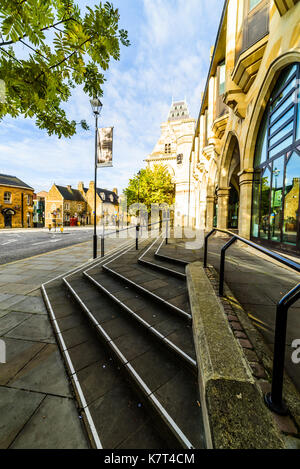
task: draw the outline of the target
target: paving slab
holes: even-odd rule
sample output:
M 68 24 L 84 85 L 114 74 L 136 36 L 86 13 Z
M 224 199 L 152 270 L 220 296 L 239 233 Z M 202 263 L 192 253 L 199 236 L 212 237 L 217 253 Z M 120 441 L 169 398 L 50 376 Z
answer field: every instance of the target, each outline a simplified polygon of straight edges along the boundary
M 72 397 L 70 387 L 66 379 L 65 372 L 61 359 L 59 351 L 57 349 L 56 345 L 48 344 L 10 380 L 8 384 L 12 387 L 20 389 L 24 389 L 43 393 L 47 393 L 62 396 Z
M 65 398 L 54 396 L 47 396 L 25 426 L 23 430 L 10 446 L 13 449 L 88 449 L 88 442 L 83 440 L 82 435 L 83 429 L 79 417 L 72 400 Z M 60 437 L 64 434 L 64 438 Z
M 30 418 L 34 413 L 45 397 L 43 394 L 8 388 L 0 387 L 0 413 L 1 417 L 0 424 L 0 449 L 7 449 L 22 430 Z
M 51 343 L 55 343 L 55 339 L 51 325 L 47 316 L 34 314 L 29 316 L 29 318 L 11 331 L 6 334 L 6 337 L 28 340 L 35 340 L 41 342 Z
M 25 313 L 18 312 L 12 311 L 6 311 L 6 314 L 1 317 L 0 320 L 0 336 L 2 336 L 18 326 L 24 322 L 24 321 L 29 319 L 27 314 Z
M 14 303 L 13 307 L 14 311 L 19 311 L 29 313 L 47 314 L 47 311 L 43 300 L 41 295 L 38 297 L 27 297 L 19 302 L 15 303 Z

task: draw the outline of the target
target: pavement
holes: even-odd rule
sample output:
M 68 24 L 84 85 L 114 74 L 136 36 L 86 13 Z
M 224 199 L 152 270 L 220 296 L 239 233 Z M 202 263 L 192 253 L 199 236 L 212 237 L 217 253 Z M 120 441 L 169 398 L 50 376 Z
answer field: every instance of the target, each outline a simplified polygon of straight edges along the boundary
M 88 443 L 76 407 L 75 402 L 60 355 L 40 290 L 41 284 L 79 266 L 91 259 L 93 245 L 89 242 L 0 266 L 0 340 L 4 342 L 6 350 L 6 363 L 0 363 L 0 448 L 58 448 L 88 448 Z M 118 245 L 121 241 L 117 239 L 106 239 L 106 252 Z
M 4 340 L 6 348 L 6 363 L 0 363 L 0 448 L 87 448 L 87 440 L 76 407 L 75 402 L 52 330 L 40 291 L 40 285 L 90 260 L 92 252 L 91 242 L 88 242 L 0 266 L 0 340 Z M 271 349 L 273 346 L 276 303 L 285 293 L 299 282 L 299 274 L 258 253 L 248 246 L 234 245 L 227 252 L 226 259 L 225 280 L 228 285 L 255 325 L 261 332 Z M 286 369 L 296 386 L 300 391 L 300 364 L 293 363 L 291 355 L 294 350 L 290 344 L 296 339 L 300 339 L 300 305 L 298 301 L 289 311 L 287 332 Z M 220 251 L 225 242 L 225 238 L 211 237 L 209 241 L 208 263 L 219 269 Z M 193 249 L 191 242 L 190 261 L 202 259 L 202 249 Z M 106 239 L 106 251 L 112 249 L 121 242 L 117 239 Z
M 276 307 L 277 302 L 290 290 L 300 282 L 300 277 L 298 273 L 243 243 L 236 243 L 227 250 L 225 268 L 225 281 L 253 323 L 263 336 L 269 348 L 273 350 L 274 342 Z M 300 363 L 294 363 L 291 356 L 295 350 L 292 346 L 293 340 L 300 340 L 300 302 L 299 300 L 289 309 L 287 327 L 285 369 L 300 392 Z M 176 246 L 170 244 L 169 248 L 174 248 L 174 257 L 185 258 L 190 252 L 188 262 L 203 260 L 203 249 L 199 248 L 203 246 L 203 233 L 197 233 L 197 242 L 191 242 Z M 219 273 L 220 261 L 220 250 L 230 238 L 214 234 L 208 241 L 208 264 L 212 265 Z M 275 251 L 296 262 L 300 263 L 300 257 L 295 254 Z

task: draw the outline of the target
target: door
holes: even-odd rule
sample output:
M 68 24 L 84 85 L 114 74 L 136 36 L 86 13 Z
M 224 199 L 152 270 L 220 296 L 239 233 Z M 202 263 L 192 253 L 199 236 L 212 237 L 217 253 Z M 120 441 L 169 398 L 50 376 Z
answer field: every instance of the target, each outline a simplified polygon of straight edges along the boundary
M 5 214 L 4 217 L 4 223 L 5 227 L 10 228 L 12 227 L 12 215 L 10 214 Z

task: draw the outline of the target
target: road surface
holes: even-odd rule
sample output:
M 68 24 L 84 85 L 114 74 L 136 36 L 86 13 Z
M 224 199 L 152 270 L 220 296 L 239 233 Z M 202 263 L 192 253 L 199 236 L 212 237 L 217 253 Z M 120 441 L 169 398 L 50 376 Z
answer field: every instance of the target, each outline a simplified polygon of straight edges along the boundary
M 10 262 L 22 259 L 43 253 L 92 240 L 93 232 L 93 228 L 80 228 L 78 229 L 74 229 L 66 230 L 62 233 L 59 231 L 54 232 L 54 230 L 51 231 L 39 229 L 33 230 L 0 230 L 0 264 L 4 264 Z

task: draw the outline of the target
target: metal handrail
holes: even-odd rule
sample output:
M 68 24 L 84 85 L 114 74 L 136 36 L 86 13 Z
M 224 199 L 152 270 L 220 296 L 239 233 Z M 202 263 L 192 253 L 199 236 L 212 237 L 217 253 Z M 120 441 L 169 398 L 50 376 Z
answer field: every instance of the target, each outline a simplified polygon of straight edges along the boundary
M 153 223 L 143 225 L 139 224 L 130 226 L 128 226 L 125 228 L 121 229 L 117 229 L 114 231 L 106 232 L 103 233 L 99 236 L 101 241 L 101 257 L 104 257 L 105 251 L 104 241 L 105 237 L 106 237 L 112 234 L 119 234 L 120 232 L 127 231 L 131 229 L 135 229 L 136 231 L 136 250 L 138 250 L 138 244 L 139 234 L 140 228 L 148 228 L 155 225 L 160 224 L 160 228 L 161 228 L 163 223 L 166 222 L 166 243 L 167 245 L 168 235 L 168 223 L 171 219 L 163 219 Z
M 276 315 L 273 366 L 272 385 L 271 392 L 266 394 L 264 398 L 267 406 L 274 412 L 280 415 L 286 415 L 288 411 L 287 407 L 282 398 L 283 388 L 284 367 L 286 334 L 288 310 L 296 301 L 300 299 L 300 282 L 279 300 L 276 307 Z M 204 267 L 207 267 L 207 261 L 208 239 L 212 234 L 218 231 L 229 235 L 232 238 L 223 246 L 221 250 L 219 286 L 219 295 L 223 297 L 224 286 L 225 256 L 227 249 L 238 240 L 248 245 L 272 258 L 298 272 L 300 272 L 300 264 L 293 261 L 270 250 L 227 230 L 215 228 L 205 236 L 204 249 Z

